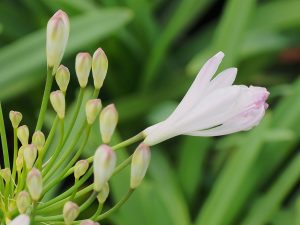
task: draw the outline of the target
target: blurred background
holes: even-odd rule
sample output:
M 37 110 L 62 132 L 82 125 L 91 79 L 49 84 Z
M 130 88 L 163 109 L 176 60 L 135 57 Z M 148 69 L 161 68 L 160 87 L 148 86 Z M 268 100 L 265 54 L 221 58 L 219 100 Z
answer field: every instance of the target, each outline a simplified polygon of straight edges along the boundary
M 100 45 L 105 51 L 109 60 L 109 73 L 99 96 L 105 104 L 115 103 L 120 115 L 120 121 L 114 142 L 129 138 L 146 127 L 165 118 L 174 108 L 186 91 L 206 59 L 221 50 L 226 53 L 221 69 L 234 66 L 239 68 L 237 84 L 266 86 L 271 93 L 269 101 L 270 107 L 262 123 L 252 131 L 216 138 L 177 137 L 153 148 L 152 162 L 145 181 L 123 208 L 101 224 L 123 225 L 300 225 L 300 199 L 299 195 L 300 167 L 299 142 L 300 122 L 300 48 L 300 0 L 294 0 L 107 0 L 0 0 L 0 98 L 4 109 L 6 124 L 9 125 L 8 110 L 17 110 L 23 113 L 23 123 L 34 129 L 43 91 L 46 76 L 45 29 L 48 20 L 58 8 L 65 11 L 71 16 L 71 34 L 63 62 L 73 73 L 67 97 L 68 104 L 71 109 L 78 90 L 77 80 L 74 71 L 74 61 L 77 51 L 87 51 L 92 54 Z M 118 201 L 128 189 L 129 173 L 128 169 L 112 179 L 110 205 Z M 96 125 L 83 158 L 92 155 L 101 138 Z M 51 127 L 53 113 L 50 107 L 44 132 Z M 133 146 L 118 153 L 120 160 L 134 150 Z M 72 178 L 62 187 L 58 187 L 53 193 L 60 192 L 72 182 Z M 7 126 L 8 140 L 12 143 L 11 127 Z

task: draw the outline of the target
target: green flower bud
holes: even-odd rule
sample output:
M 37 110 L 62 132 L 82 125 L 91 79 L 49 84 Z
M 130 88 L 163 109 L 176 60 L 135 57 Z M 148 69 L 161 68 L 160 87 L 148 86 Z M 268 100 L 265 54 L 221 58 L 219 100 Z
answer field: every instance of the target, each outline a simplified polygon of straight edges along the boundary
M 29 193 L 25 191 L 21 191 L 18 195 L 16 200 L 18 211 L 19 209 L 20 214 L 22 214 L 26 213 L 27 209 L 30 207 L 31 203 L 31 199 Z
M 36 146 L 39 151 L 42 150 L 43 146 L 44 148 L 45 140 L 45 134 L 44 136 L 43 132 L 39 131 L 36 131 L 33 135 L 32 140 L 32 144 L 33 142 L 34 146 Z
M 35 168 L 32 168 L 30 172 L 28 173 L 26 183 L 31 197 L 34 201 L 38 201 L 40 198 L 42 193 L 43 187 L 42 175 L 41 175 L 40 171 Z
M 102 138 L 103 143 L 108 144 L 110 141 L 115 130 L 118 120 L 118 113 L 114 105 L 115 104 L 110 104 L 103 109 L 100 115 L 100 130 Z
M 17 133 L 18 138 L 23 146 L 24 146 L 28 145 L 29 135 L 29 130 L 27 126 L 25 125 L 23 125 L 19 127 L 18 126 Z
M 77 204 L 74 203 L 70 201 L 66 202 L 63 209 L 63 213 L 64 221 L 66 225 L 71 225 L 73 221 L 77 218 L 80 212 L 80 209 Z
M 107 145 L 101 145 L 96 151 L 96 152 L 94 156 L 94 164 L 93 162 L 94 170 L 94 190 L 98 192 L 102 190 L 106 183 L 110 178 L 113 172 L 116 165 L 116 155 L 114 151 Z
M 10 111 L 9 113 L 9 117 L 11 121 L 13 129 L 14 128 L 18 128 L 19 125 L 22 119 L 22 114 L 20 112 L 14 111 Z
M 99 203 L 102 204 L 105 202 L 109 195 L 109 185 L 107 181 L 105 184 L 98 194 L 97 197 Z
M 0 175 L 5 181 L 7 183 L 10 181 L 11 177 L 11 172 L 10 168 L 4 168 L 6 169 L 1 169 L 0 171 Z
M 87 101 L 86 106 L 86 116 L 88 124 L 93 124 L 95 120 L 99 114 L 101 110 L 102 106 L 101 101 L 100 99 L 94 99 Z
M 53 92 L 50 95 L 50 99 L 52 106 L 56 112 L 59 118 L 62 119 L 64 118 L 65 114 L 65 97 L 62 91 L 58 90 Z
M 32 144 L 25 146 L 23 156 L 26 166 L 26 167 L 29 171 L 33 166 L 37 156 L 37 148 Z
M 108 61 L 105 52 L 100 48 L 98 48 L 95 52 L 93 56 L 92 67 L 92 72 L 94 81 L 94 85 L 96 89 L 100 89 L 102 86 L 107 73 L 108 67 Z
M 77 162 L 74 167 L 74 176 L 76 180 L 78 179 L 85 174 L 89 166 L 89 162 L 86 160 L 81 160 Z
M 131 174 L 130 187 L 133 189 L 137 188 L 139 186 L 143 179 L 145 175 L 150 162 L 151 156 L 151 152 L 149 146 L 143 143 L 141 143 L 134 152 L 131 165 Z
M 82 88 L 86 87 L 88 80 L 88 79 L 92 64 L 92 58 L 90 54 L 88 53 L 78 53 L 76 57 L 75 63 L 75 67 L 76 73 L 79 83 Z
M 60 65 L 59 68 L 58 68 L 55 76 L 56 82 L 57 83 L 59 87 L 62 92 L 66 92 L 70 79 L 70 73 L 68 68 L 62 65 Z

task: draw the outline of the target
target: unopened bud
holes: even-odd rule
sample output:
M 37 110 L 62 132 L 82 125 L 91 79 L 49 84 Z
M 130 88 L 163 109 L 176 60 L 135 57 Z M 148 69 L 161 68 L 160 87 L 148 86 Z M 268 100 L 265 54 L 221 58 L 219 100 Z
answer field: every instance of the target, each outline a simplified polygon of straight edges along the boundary
M 20 112 L 14 111 L 10 111 L 9 113 L 9 117 L 11 121 L 13 128 L 18 128 L 19 125 L 22 119 L 22 114 Z
M 149 146 L 143 143 L 141 143 L 134 152 L 131 165 L 131 176 L 130 187 L 133 189 L 138 187 L 142 181 L 145 175 L 149 165 L 151 157 L 151 152 Z
M 109 143 L 115 130 L 118 120 L 118 113 L 114 105 L 115 104 L 110 104 L 103 109 L 100 115 L 100 129 L 103 143 L 107 144 L 108 143 Z
M 11 170 L 8 168 L 4 168 L 6 169 L 1 169 L 0 171 L 0 175 L 5 181 L 7 183 L 10 181 L 11 177 Z
M 107 145 L 101 145 L 96 151 L 96 152 L 94 156 L 94 161 L 93 165 L 94 169 L 94 190 L 98 192 L 104 187 L 106 183 L 110 178 L 113 172 L 116 165 L 116 155 L 114 151 Z
M 26 167 L 29 171 L 33 166 L 37 156 L 37 148 L 32 144 L 25 146 L 23 155 L 26 166 Z
M 18 138 L 23 146 L 26 146 L 28 144 L 29 134 L 29 130 L 27 126 L 25 125 L 23 125 L 19 127 L 18 126 L 17 133 Z
M 102 49 L 100 48 L 98 48 L 93 55 L 92 68 L 93 77 L 94 81 L 94 85 L 96 89 L 100 89 L 102 86 L 107 73 L 108 67 L 108 61 L 106 55 Z
M 100 224 L 91 220 L 84 220 L 80 222 L 80 225 L 100 225 Z
M 25 214 L 22 214 L 20 215 L 15 218 L 9 223 L 7 224 L 10 225 L 29 225 L 30 223 L 30 218 L 29 216 Z
M 56 112 L 59 118 L 62 119 L 64 118 L 65 114 L 65 97 L 62 91 L 58 90 L 53 92 L 50 95 L 50 99 L 52 106 Z
M 108 182 L 106 182 L 102 189 L 99 192 L 97 196 L 97 198 L 100 204 L 103 204 L 106 200 L 108 198 L 109 192 L 109 186 Z
M 86 116 L 88 124 L 93 124 L 95 120 L 99 114 L 101 110 L 102 106 L 101 101 L 100 99 L 91 99 L 93 100 L 89 100 L 86 104 Z
M 73 221 L 77 218 L 80 212 L 80 209 L 77 204 L 74 203 L 70 201 L 66 202 L 63 209 L 63 213 L 64 221 L 66 225 L 71 225 Z
M 70 79 L 70 73 L 68 68 L 62 65 L 60 65 L 56 72 L 55 79 L 56 79 L 56 83 L 57 83 L 59 87 L 62 92 L 66 92 Z
M 89 164 L 87 160 L 82 160 L 78 161 L 75 165 L 74 170 L 74 176 L 76 180 L 78 179 L 85 174 L 89 166 Z
M 53 69 L 52 74 L 54 75 L 62 59 L 67 43 L 69 35 L 70 26 L 69 23 L 69 19 L 66 13 L 61 10 L 59 10 L 54 14 L 48 22 L 47 27 L 46 49 L 47 51 L 47 63 L 48 67 Z
M 22 156 L 18 154 L 17 158 L 16 159 L 16 168 L 18 172 L 22 172 L 21 171 L 23 167 L 23 156 Z
M 33 135 L 32 140 L 32 144 L 33 142 L 34 146 L 36 146 L 39 151 L 44 147 L 45 141 L 45 134 L 44 136 L 43 132 L 39 131 L 36 131 Z
M 18 209 L 21 214 L 24 214 L 30 206 L 31 204 L 31 199 L 29 193 L 25 191 L 21 191 L 18 195 L 16 200 L 17 206 Z
M 90 54 L 88 53 L 78 53 L 76 57 L 75 64 L 75 68 L 77 76 L 79 83 L 82 88 L 86 87 L 88 80 L 88 79 L 92 64 L 92 58 Z
M 35 168 L 34 168 L 28 173 L 27 178 L 26 182 L 31 197 L 34 201 L 38 201 L 41 196 L 43 188 L 43 185 L 42 176 L 40 172 L 40 171 Z

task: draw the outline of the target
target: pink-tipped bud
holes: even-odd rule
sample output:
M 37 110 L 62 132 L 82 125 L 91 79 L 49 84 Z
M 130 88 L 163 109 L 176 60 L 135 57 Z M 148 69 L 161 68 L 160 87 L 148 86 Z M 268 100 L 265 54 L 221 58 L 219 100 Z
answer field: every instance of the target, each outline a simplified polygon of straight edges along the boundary
M 145 175 L 149 165 L 151 157 L 151 151 L 148 145 L 141 143 L 134 152 L 131 165 L 131 174 L 130 187 L 133 189 L 137 188 L 141 183 Z
M 100 192 L 106 183 L 110 178 L 113 172 L 116 165 L 116 155 L 114 151 L 107 145 L 101 145 L 96 151 L 96 152 L 94 156 L 94 164 L 93 162 L 94 170 L 94 190 Z
M 65 97 L 62 91 L 58 90 L 53 92 L 50 95 L 50 100 L 53 108 L 56 112 L 59 118 L 62 119 L 64 118 L 65 114 Z
M 109 105 L 103 109 L 100 115 L 100 130 L 102 138 L 103 143 L 107 144 L 108 143 L 109 143 L 115 130 L 118 120 L 118 113 L 114 105 L 115 104 L 111 104 Z
M 29 134 L 29 130 L 27 126 L 25 125 L 23 125 L 19 127 L 18 126 L 17 133 L 18 138 L 23 146 L 26 146 L 28 144 Z
M 0 171 L 0 175 L 5 181 L 7 183 L 10 181 L 11 177 L 11 172 L 10 168 L 4 168 L 6 169 L 1 169 Z
M 15 218 L 10 222 L 9 221 L 8 225 L 29 225 L 30 223 L 30 218 L 29 216 L 25 214 L 22 214 L 20 215 Z
M 29 207 L 30 207 L 31 203 L 31 199 L 29 193 L 25 191 L 21 191 L 18 195 L 16 200 L 17 206 L 18 209 L 21 214 L 27 213 L 26 212 Z
M 68 85 L 70 81 L 70 73 L 68 68 L 62 65 L 60 65 L 56 72 L 55 78 L 56 80 L 56 82 L 62 92 L 66 92 Z
M 86 173 L 87 170 L 89 166 L 89 162 L 86 160 L 81 160 L 77 162 L 74 167 L 74 176 L 76 180 L 77 180 Z
M 36 146 L 39 151 L 42 150 L 43 146 L 44 148 L 45 140 L 45 134 L 44 136 L 43 132 L 39 131 L 37 131 L 33 134 L 32 141 L 33 145 Z
M 47 53 L 47 64 L 49 68 L 52 68 L 52 74 L 54 75 L 62 59 L 67 43 L 69 35 L 70 26 L 69 23 L 69 19 L 66 13 L 61 10 L 59 10 L 54 14 L 48 22 L 47 27 L 46 49 Z
M 102 204 L 105 202 L 109 195 L 109 185 L 107 181 L 105 184 L 98 194 L 97 197 L 99 203 Z
M 71 225 L 73 221 L 77 218 L 80 212 L 80 209 L 77 204 L 74 203 L 70 201 L 66 202 L 63 209 L 63 213 L 64 221 L 66 225 Z
M 88 53 L 78 53 L 76 57 L 75 64 L 75 68 L 77 76 L 81 88 L 87 87 L 86 86 L 88 82 L 88 79 L 92 64 L 92 58 L 90 54 Z
M 37 156 L 37 148 L 32 144 L 25 146 L 23 155 L 26 166 L 26 167 L 29 171 L 33 166 Z
M 20 112 L 14 111 L 10 111 L 9 113 L 9 117 L 11 121 L 13 128 L 18 128 L 19 125 L 22 119 L 22 114 Z
M 94 85 L 96 89 L 100 89 L 102 86 L 107 73 L 108 67 L 108 61 L 105 52 L 100 48 L 98 48 L 93 55 L 92 68 L 92 72 L 94 81 Z
M 35 201 L 38 201 L 40 198 L 42 193 L 43 187 L 42 175 L 41 175 L 40 171 L 35 168 L 34 168 L 28 173 L 26 182 L 27 184 L 28 189 L 32 199 Z
M 84 220 L 80 222 L 80 225 L 100 225 L 100 224 L 91 220 Z
M 86 104 L 86 116 L 88 124 L 93 124 L 95 120 L 99 114 L 101 110 L 102 106 L 101 101 L 100 99 L 91 99 L 93 100 L 89 100 Z

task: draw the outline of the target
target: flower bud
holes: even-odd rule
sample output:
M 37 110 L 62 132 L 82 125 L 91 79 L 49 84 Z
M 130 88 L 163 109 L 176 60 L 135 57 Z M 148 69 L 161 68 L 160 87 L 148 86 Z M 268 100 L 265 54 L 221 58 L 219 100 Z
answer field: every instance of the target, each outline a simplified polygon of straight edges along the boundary
M 108 198 L 109 192 L 109 186 L 108 182 L 106 182 L 102 189 L 99 192 L 97 196 L 97 198 L 100 204 L 103 204 L 106 200 Z
M 109 143 L 116 127 L 118 120 L 118 113 L 114 105 L 115 104 L 110 104 L 103 109 L 100 115 L 100 129 L 103 143 L 107 144 L 108 143 Z
M 16 168 L 18 172 L 22 172 L 21 171 L 23 167 L 23 156 L 19 154 L 18 155 L 16 159 Z
M 98 48 L 93 55 L 92 68 L 92 72 L 94 81 L 94 85 L 96 89 L 100 89 L 102 86 L 107 73 L 108 67 L 108 61 L 106 55 L 102 49 L 100 48 Z
M 99 99 L 91 99 L 93 100 L 89 100 L 86 104 L 86 116 L 88 124 L 93 124 L 96 118 L 100 112 L 102 107 L 101 100 Z
M 59 10 L 54 14 L 48 22 L 47 27 L 46 49 L 47 53 L 47 63 L 48 67 L 53 69 L 52 74 L 54 75 L 62 59 L 67 43 L 69 35 L 70 26 L 69 23 L 69 19 L 66 13 L 61 10 Z
M 0 175 L 5 181 L 7 183 L 10 181 L 11 177 L 11 172 L 10 168 L 5 168 L 0 170 Z
M 17 131 L 17 135 L 22 145 L 25 146 L 28 144 L 29 134 L 29 130 L 27 126 L 25 125 L 21 125 L 23 126 L 18 127 Z
M 78 161 L 75 165 L 74 170 L 74 176 L 76 180 L 78 179 L 85 174 L 89 166 L 89 164 L 87 160 L 82 160 Z
M 21 191 L 18 195 L 16 200 L 17 206 L 18 209 L 21 214 L 27 213 L 26 212 L 29 207 L 30 207 L 31 203 L 31 199 L 29 193 L 25 191 Z
M 13 128 L 18 128 L 19 125 L 22 119 L 22 114 L 20 112 L 14 111 L 10 111 L 9 113 L 9 117 L 11 121 Z
M 65 114 L 65 97 L 62 91 L 58 90 L 53 92 L 50 95 L 50 99 L 52 106 L 56 112 L 59 118 L 62 119 L 64 118 Z
M 23 156 L 26 166 L 26 167 L 29 171 L 33 166 L 37 156 L 37 148 L 32 144 L 25 146 Z
M 41 196 L 43 188 L 43 185 L 42 176 L 40 172 L 40 171 L 35 168 L 34 168 L 28 173 L 26 182 L 27 184 L 28 189 L 32 199 L 35 201 L 38 201 Z
M 33 142 L 34 146 L 36 146 L 39 151 L 42 150 L 43 146 L 44 148 L 45 141 L 45 137 L 43 133 L 44 132 L 39 131 L 36 131 L 33 135 L 32 140 L 32 144 Z
M 73 221 L 77 218 L 80 212 L 80 209 L 77 204 L 74 203 L 70 201 L 66 202 L 63 209 L 63 213 L 64 221 L 66 225 L 71 225 Z
M 143 143 L 141 143 L 134 152 L 131 165 L 131 176 L 130 187 L 133 189 L 137 188 L 139 186 L 143 179 L 146 173 L 151 157 L 151 152 L 149 146 Z
M 88 79 L 92 64 L 92 58 L 89 53 L 78 53 L 76 57 L 75 64 L 75 68 L 77 76 L 79 83 L 82 88 L 86 87 L 88 80 Z
M 56 79 L 56 83 L 57 83 L 59 87 L 62 92 L 66 92 L 70 79 L 70 73 L 68 68 L 62 65 L 60 65 L 56 72 L 55 79 Z
M 25 214 L 22 214 L 20 215 L 15 218 L 9 223 L 7 224 L 10 225 L 28 225 L 30 224 L 30 220 L 29 216 Z
M 80 222 L 80 225 L 100 225 L 100 224 L 91 220 L 84 220 Z
M 105 185 L 107 181 L 108 181 L 112 174 L 116 165 L 116 155 L 114 151 L 107 145 L 101 145 L 96 151 L 96 152 L 94 156 L 94 164 L 93 162 L 94 170 L 94 190 L 99 192 Z

